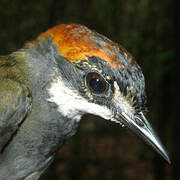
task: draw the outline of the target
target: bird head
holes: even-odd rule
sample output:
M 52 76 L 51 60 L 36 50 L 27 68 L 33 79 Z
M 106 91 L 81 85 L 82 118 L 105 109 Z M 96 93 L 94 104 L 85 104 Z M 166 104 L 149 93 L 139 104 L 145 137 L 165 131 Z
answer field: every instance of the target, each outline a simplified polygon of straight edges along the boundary
M 123 47 L 118 44 L 113 42 L 104 36 L 93 31 L 82 25 L 74 24 L 70 24 L 68 25 L 60 25 L 48 30 L 40 35 L 39 38 L 42 41 L 48 38 L 56 48 L 55 57 L 58 68 L 58 75 L 52 81 L 48 90 L 50 95 L 49 101 L 55 103 L 59 112 L 64 116 L 75 121 L 80 121 L 81 116 L 88 113 L 96 115 L 108 120 L 110 120 L 128 128 L 140 137 L 165 159 L 170 162 L 169 158 L 163 146 L 145 117 L 146 107 L 145 85 L 143 73 L 133 57 Z

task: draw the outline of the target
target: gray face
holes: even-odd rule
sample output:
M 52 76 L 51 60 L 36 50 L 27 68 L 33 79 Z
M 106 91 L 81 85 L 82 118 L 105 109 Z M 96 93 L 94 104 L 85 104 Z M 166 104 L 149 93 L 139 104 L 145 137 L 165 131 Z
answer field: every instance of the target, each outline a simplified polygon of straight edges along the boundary
M 89 57 L 88 60 L 81 61 L 77 61 L 72 64 L 66 61 L 67 60 L 61 61 L 57 60 L 59 67 L 61 76 L 63 79 L 64 84 L 75 92 L 75 94 L 80 96 L 89 103 L 92 103 L 98 105 L 102 108 L 103 107 L 111 112 L 111 116 L 113 118 L 123 111 L 126 112 L 132 116 L 135 114 L 144 110 L 145 101 L 144 80 L 143 75 L 139 66 L 133 66 L 131 65 L 127 66 L 123 66 L 119 69 L 114 69 L 109 66 L 107 62 L 97 57 Z M 88 111 L 83 113 L 92 113 Z M 94 113 L 94 110 L 91 112 Z
M 54 79 L 49 90 L 50 96 L 49 101 L 55 102 L 58 106 L 58 111 L 63 115 L 76 121 L 79 121 L 82 115 L 86 113 L 97 115 L 108 120 L 114 121 L 129 128 L 151 146 L 168 161 L 169 161 L 168 157 L 162 145 L 144 115 L 145 103 L 146 102 L 144 77 L 138 65 L 129 63 L 124 64 L 118 69 L 113 69 L 102 59 L 95 57 L 89 57 L 88 60 L 75 61 L 73 64 L 62 57 L 57 57 L 62 59 L 57 61 L 60 76 Z
M 98 103 L 101 105 L 105 105 L 109 107 L 115 106 L 116 109 L 116 104 L 114 104 L 112 100 L 116 95 L 115 90 L 119 89 L 119 92 L 127 103 L 134 108 L 135 112 L 139 112 L 144 110 L 145 108 L 146 97 L 145 94 L 145 86 L 144 77 L 141 70 L 139 66 L 132 66 L 132 64 L 122 65 L 119 69 L 110 67 L 107 62 L 97 57 L 89 57 L 88 62 L 86 61 L 80 61 L 75 63 L 75 66 L 84 71 L 85 75 L 84 79 L 85 83 L 85 87 L 84 88 L 88 90 L 92 97 L 93 95 L 92 102 L 94 99 L 94 102 Z M 105 86 L 105 88 L 98 92 L 98 87 L 96 86 L 102 87 L 100 86 Z M 91 86 L 94 86 L 97 90 L 96 92 Z M 100 80 L 97 82 L 95 82 L 95 79 Z M 99 75 L 95 75 L 96 72 Z M 94 72 L 94 77 L 93 75 Z M 95 76 L 100 76 L 98 77 Z

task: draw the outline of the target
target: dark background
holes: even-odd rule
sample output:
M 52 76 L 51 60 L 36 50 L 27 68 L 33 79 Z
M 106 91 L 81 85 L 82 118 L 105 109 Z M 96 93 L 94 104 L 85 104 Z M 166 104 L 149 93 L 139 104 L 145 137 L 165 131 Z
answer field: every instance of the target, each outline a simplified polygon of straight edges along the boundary
M 68 141 L 58 153 L 56 159 L 40 180 L 48 180 L 52 179 L 63 180 L 88 180 L 92 179 L 105 180 L 119 179 L 124 180 L 178 180 L 180 167 L 180 120 L 179 116 L 180 100 L 179 96 L 180 88 L 179 84 L 180 78 L 179 74 L 180 48 L 180 15 L 178 7 L 178 0 L 120 0 L 26 0 L 0 0 L 0 55 L 8 54 L 22 47 L 24 43 L 37 37 L 40 33 L 57 24 L 74 22 L 86 25 L 100 33 L 121 44 L 131 52 L 141 66 L 145 75 L 148 100 L 149 116 L 149 120 L 158 133 L 169 152 L 172 162 L 170 166 L 148 147 L 126 129 L 112 123 L 93 116 L 87 116 L 82 119 L 80 128 L 77 134 Z

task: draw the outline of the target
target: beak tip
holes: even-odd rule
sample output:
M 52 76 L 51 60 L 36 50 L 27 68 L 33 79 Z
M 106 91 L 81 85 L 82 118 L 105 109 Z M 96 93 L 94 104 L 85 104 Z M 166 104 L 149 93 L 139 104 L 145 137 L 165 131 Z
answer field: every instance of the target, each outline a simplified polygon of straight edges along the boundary
M 169 154 L 166 149 L 161 142 L 157 136 L 155 136 L 157 141 L 153 141 L 155 142 L 154 146 L 154 150 L 164 158 L 165 161 L 166 159 L 166 163 L 167 161 L 170 165 L 171 164 L 171 160 L 170 159 Z M 153 145 L 152 146 L 153 148 Z
M 164 158 L 170 165 L 171 163 L 171 161 L 167 153 L 166 155 L 165 153 Z
M 171 163 L 171 161 L 168 157 L 167 161 L 170 165 Z
M 134 119 L 130 118 L 126 113 L 122 112 L 121 115 L 122 116 L 121 119 L 123 120 L 123 124 L 124 124 L 149 145 L 170 164 L 171 164 L 171 161 L 166 150 L 158 137 L 155 133 L 151 126 L 145 117 L 143 113 L 141 113 L 135 118 L 139 117 L 137 118 L 145 125 L 143 126 L 139 126 Z
M 171 164 L 171 162 L 168 152 L 167 153 L 166 149 L 162 144 L 158 138 L 158 142 L 157 140 L 158 144 L 155 144 L 158 146 L 152 146 L 153 149 L 162 157 L 163 157 L 164 160 L 170 164 Z

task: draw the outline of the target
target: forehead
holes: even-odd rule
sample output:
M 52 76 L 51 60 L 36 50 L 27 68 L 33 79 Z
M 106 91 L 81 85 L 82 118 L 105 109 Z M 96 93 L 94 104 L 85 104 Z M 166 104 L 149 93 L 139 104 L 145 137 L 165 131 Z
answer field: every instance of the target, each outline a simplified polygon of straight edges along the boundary
M 40 38 L 45 38 L 48 34 L 52 39 L 53 43 L 57 45 L 59 53 L 66 58 L 71 62 L 84 60 L 88 60 L 88 57 L 96 56 L 104 60 L 113 68 L 119 68 L 126 65 L 130 64 L 136 66 L 137 65 L 130 54 L 122 47 L 116 43 L 113 42 L 104 36 L 97 33 L 98 32 L 92 31 L 83 25 L 75 24 L 71 24 L 67 25 L 63 24 L 54 27 L 45 32 L 40 35 Z

